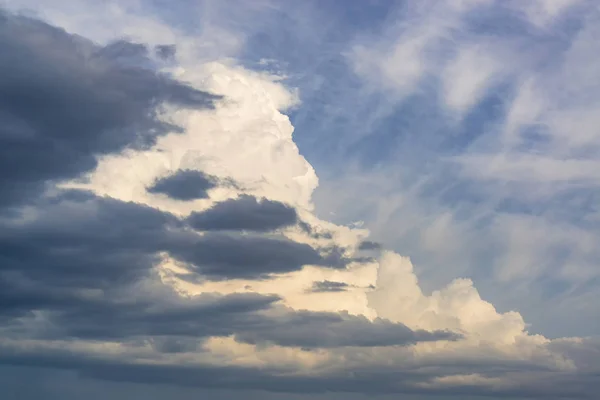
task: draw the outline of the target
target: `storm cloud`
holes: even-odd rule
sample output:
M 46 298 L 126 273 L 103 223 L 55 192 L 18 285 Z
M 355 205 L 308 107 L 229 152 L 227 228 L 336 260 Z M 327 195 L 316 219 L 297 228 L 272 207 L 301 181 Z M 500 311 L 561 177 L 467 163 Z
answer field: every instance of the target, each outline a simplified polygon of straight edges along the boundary
M 266 279 L 271 274 L 285 273 L 299 270 L 306 265 L 328 265 L 327 258 L 322 256 L 319 252 L 307 244 L 295 242 L 286 238 L 280 237 L 214 233 L 201 236 L 192 245 L 174 244 L 171 250 L 172 256 L 184 262 L 189 263 L 191 270 L 215 280 L 232 279 Z M 343 268 L 345 265 L 334 265 L 333 268 Z
M 188 223 L 196 229 L 208 231 L 229 230 L 243 230 L 261 232 L 269 231 L 293 225 L 297 222 L 297 214 L 295 209 L 281 202 L 265 199 L 258 199 L 253 196 L 243 195 L 235 199 L 231 199 L 218 203 L 208 210 L 200 213 L 196 212 L 192 213 L 188 219 Z
M 296 346 L 306 348 L 328 348 L 348 346 L 369 347 L 407 345 L 419 342 L 447 340 L 458 340 L 461 336 L 451 332 L 439 331 L 434 332 L 420 331 L 413 331 L 404 325 L 383 320 L 370 321 L 364 317 L 353 316 L 346 313 L 336 313 L 299 311 L 286 313 L 276 320 L 274 325 L 265 330 L 235 334 L 237 340 L 253 344 L 269 342 L 285 346 Z
M 179 170 L 171 175 L 159 179 L 147 190 L 151 193 L 161 193 L 166 195 L 171 198 L 179 200 L 185 200 L 204 199 L 208 198 L 208 190 L 218 186 L 218 178 L 205 174 L 201 171 L 189 170 Z
M 318 374 L 297 375 L 285 374 L 285 370 L 274 367 L 258 368 L 235 366 L 198 365 L 180 363 L 160 364 L 147 364 L 133 363 L 125 358 L 105 357 L 94 357 L 77 352 L 61 352 L 45 349 L 11 348 L 0 344 L 0 364 L 26 367 L 49 368 L 74 371 L 81 377 L 124 383 L 138 383 L 151 385 L 151 390 L 161 390 L 156 384 L 164 384 L 196 388 L 214 388 L 267 390 L 280 393 L 310 394 L 327 393 L 363 393 L 371 395 L 393 395 L 396 399 L 400 391 L 404 395 L 417 394 L 425 397 L 423 385 L 435 379 L 443 370 L 433 370 L 417 366 L 399 371 L 384 367 L 368 366 L 341 371 L 324 371 Z M 525 374 L 521 371 L 516 371 L 522 378 L 517 380 L 518 387 L 500 387 L 493 389 L 465 384 L 427 389 L 427 394 L 453 396 L 461 398 L 468 396 L 479 396 L 502 399 L 508 398 L 593 399 L 597 392 L 597 376 L 593 374 L 565 375 L 557 379 L 552 379 L 552 372 L 542 371 L 532 374 Z
M 93 169 L 97 163 L 97 156 L 118 152 L 126 148 L 145 148 L 153 144 L 157 137 L 178 130 L 177 126 L 159 119 L 158 113 L 162 104 L 174 104 L 182 107 L 208 109 L 219 97 L 193 88 L 156 72 L 151 68 L 145 45 L 123 41 L 118 41 L 106 46 L 99 46 L 88 40 L 37 20 L 22 16 L 16 16 L 0 10 L 0 52 L 3 58 L 0 66 L 0 204 L 16 204 L 38 194 L 46 183 L 74 178 Z
M 162 283 L 155 269 L 160 260 L 159 253 L 164 252 L 178 256 L 187 255 L 203 275 L 221 278 L 248 277 L 301 268 L 304 263 L 323 261 L 318 252 L 307 245 L 281 239 L 219 235 L 200 236 L 186 229 L 186 225 L 173 215 L 140 204 L 95 196 L 88 192 L 70 190 L 53 197 L 39 199 L 35 208 L 29 208 L 27 220 L 21 215 L 11 215 L 0 220 L 0 316 L 5 322 L 3 332 L 6 337 L 18 334 L 34 312 L 46 312 L 47 323 L 28 332 L 38 338 L 77 338 L 87 340 L 114 340 L 129 341 L 139 338 L 156 338 L 156 342 L 166 345 L 181 343 L 181 337 L 198 340 L 209 337 L 235 335 L 242 342 L 269 342 L 284 346 L 325 347 L 380 345 L 403 345 L 419 341 L 455 339 L 453 334 L 413 332 L 404 325 L 384 322 L 371 323 L 365 319 L 334 313 L 297 312 L 290 310 L 266 313 L 281 299 L 277 296 L 247 293 L 225 295 L 208 293 L 190 298 L 183 297 Z M 319 335 L 304 339 L 306 329 L 318 331 L 329 338 L 320 342 Z

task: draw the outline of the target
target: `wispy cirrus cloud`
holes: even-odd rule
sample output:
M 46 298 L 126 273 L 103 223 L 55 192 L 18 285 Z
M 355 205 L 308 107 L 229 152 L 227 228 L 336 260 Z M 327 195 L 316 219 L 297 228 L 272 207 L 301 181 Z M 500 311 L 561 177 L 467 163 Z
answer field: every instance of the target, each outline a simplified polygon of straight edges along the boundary
M 359 36 L 348 59 L 369 92 L 387 98 L 375 108 L 379 113 L 366 129 L 358 122 L 362 138 L 360 146 L 368 156 L 352 167 L 341 184 L 337 178 L 322 183 L 316 195 L 324 210 L 333 210 L 343 218 L 365 219 L 377 236 L 401 248 L 412 249 L 423 279 L 434 287 L 460 273 L 475 277 L 480 288 L 498 303 L 510 308 L 522 302 L 528 304 L 526 313 L 540 329 L 553 330 L 550 320 L 538 319 L 538 310 L 550 301 L 568 318 L 570 296 L 587 296 L 595 288 L 587 282 L 595 276 L 593 238 L 597 233 L 597 209 L 593 205 L 597 192 L 597 140 L 593 119 L 596 113 L 595 34 L 598 9 L 591 1 L 555 1 L 523 3 L 483 2 L 445 2 L 437 7 L 404 7 L 380 29 Z M 587 322 L 595 312 L 585 305 L 579 327 L 594 332 Z M 507 290 L 515 290 L 514 303 L 502 294 Z M 350 204 L 359 192 L 362 202 Z M 498 279 L 507 283 L 502 289 L 497 288 Z M 348 197 L 339 196 L 344 189 L 350 193 Z

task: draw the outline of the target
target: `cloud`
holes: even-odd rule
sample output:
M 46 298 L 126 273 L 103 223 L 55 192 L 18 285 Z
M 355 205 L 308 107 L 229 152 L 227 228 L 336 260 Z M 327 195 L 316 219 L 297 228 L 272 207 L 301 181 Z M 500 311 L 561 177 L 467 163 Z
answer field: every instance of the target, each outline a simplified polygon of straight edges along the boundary
M 368 394 L 390 394 L 399 392 L 422 395 L 427 382 L 440 382 L 432 374 L 415 371 L 401 375 L 388 369 L 356 368 L 353 373 L 340 374 L 332 373 L 311 374 L 298 376 L 286 374 L 275 368 L 258 369 L 234 366 L 194 365 L 183 363 L 175 365 L 155 364 L 138 364 L 120 360 L 113 360 L 100 357 L 88 357 L 79 353 L 64 353 L 59 356 L 48 349 L 38 348 L 36 352 L 26 349 L 9 349 L 3 346 L 1 360 L 15 365 L 36 367 L 53 365 L 57 368 L 78 371 L 78 376 L 120 382 L 132 382 L 148 384 L 169 384 L 181 387 L 190 387 L 244 389 L 262 389 L 279 393 L 280 397 L 284 393 L 313 394 L 329 392 L 352 392 L 361 391 Z M 593 385 L 585 392 L 578 391 L 580 383 L 593 384 L 591 376 L 576 382 L 566 377 L 555 383 L 543 373 L 536 377 L 535 383 L 531 386 L 531 381 L 515 379 L 518 391 L 515 385 L 500 385 L 490 377 L 486 380 L 496 382 L 497 387 L 492 390 L 480 385 L 460 384 L 468 380 L 458 374 L 441 382 L 453 381 L 454 385 L 426 389 L 431 395 L 478 396 L 516 397 L 524 395 L 531 397 L 540 393 L 546 398 L 593 396 Z M 478 381 L 486 381 L 485 376 Z
M 106 298 L 89 300 L 83 299 L 72 299 L 71 304 L 60 308 L 50 308 L 52 317 L 48 317 L 46 327 L 35 333 L 38 338 L 68 337 L 89 340 L 119 341 L 126 342 L 138 339 L 150 339 L 158 352 L 165 352 L 164 340 L 177 342 L 187 338 L 190 343 L 199 342 L 208 337 L 228 336 L 257 324 L 265 325 L 270 322 L 256 312 L 269 308 L 272 303 L 279 299 L 275 296 L 264 296 L 256 294 L 238 294 L 223 296 L 206 294 L 193 299 L 180 300 L 163 296 L 152 299 L 142 298 L 136 299 L 121 295 L 116 302 Z M 94 319 L 89 318 L 90 313 L 95 315 Z M 168 349 L 166 353 L 174 352 Z
M 32 361 L 52 367 L 73 369 L 103 379 L 117 379 L 114 375 L 96 372 L 96 360 L 87 341 L 111 341 L 135 349 L 140 338 L 152 357 L 193 356 L 209 338 L 233 336 L 237 340 L 232 345 L 266 346 L 267 353 L 275 346 L 310 349 L 383 348 L 389 353 L 391 346 L 404 346 L 432 341 L 456 341 L 461 344 L 465 339 L 457 334 L 435 328 L 431 330 L 415 329 L 401 323 L 331 312 L 297 311 L 273 306 L 282 297 L 252 293 L 236 293 L 225 295 L 204 293 L 190 298 L 181 296 L 158 280 L 151 272 L 158 261 L 148 256 L 166 246 L 192 244 L 196 250 L 198 235 L 185 231 L 185 225 L 175 217 L 143 205 L 96 197 L 92 194 L 70 191 L 50 199 L 40 199 L 39 210 L 30 210 L 27 222 L 15 216 L 3 236 L 3 254 L 9 271 L 21 280 L 4 281 L 2 295 L 9 310 L 3 332 L 4 340 L 21 340 L 23 330 L 42 347 L 29 354 L 17 347 L 2 357 L 10 365 L 29 365 Z M 480 300 L 469 283 L 458 283 L 429 299 L 423 298 L 409 266 L 395 255 L 389 253 L 381 262 L 377 287 L 373 293 L 373 306 L 380 315 L 407 322 L 414 326 L 437 326 L 465 331 L 466 338 L 481 335 L 495 345 L 503 343 L 505 335 L 515 335 L 525 342 L 520 351 L 532 351 L 519 315 L 509 313 L 499 318 L 489 304 Z M 294 392 L 303 390 L 293 382 L 302 382 L 301 375 L 286 381 L 268 374 L 241 386 Z M 127 371 L 132 368 L 132 375 L 120 375 L 127 381 L 145 380 L 148 365 L 132 366 L 122 359 L 124 349 L 112 354 L 100 364 Z M 315 390 L 348 390 L 332 353 L 334 372 L 322 381 L 309 378 L 304 382 L 317 384 Z M 189 371 L 228 371 L 241 378 L 246 370 L 251 376 L 258 370 L 208 366 L 200 362 Z M 66 337 L 80 340 L 72 350 L 80 353 L 75 359 L 51 341 Z M 178 361 L 172 360 L 161 369 L 164 383 L 185 384 L 175 375 L 169 373 Z M 394 387 L 380 375 L 381 392 L 411 391 L 411 385 Z M 427 311 L 421 307 L 435 307 L 442 318 L 427 319 Z M 14 250 L 16 242 L 31 250 L 28 257 Z M 198 387 L 223 387 L 221 383 L 195 382 Z M 389 296 L 400 290 L 405 299 L 401 303 Z M 235 245 L 215 249 L 221 253 L 235 252 Z M 494 362 L 512 370 L 510 358 Z M 457 393 L 470 393 L 471 387 L 458 385 Z M 379 365 L 381 356 L 373 354 L 370 362 Z M 371 369 L 365 369 L 366 377 L 377 373 Z M 363 357 L 350 351 L 344 357 Z M 490 360 L 483 362 L 479 369 L 489 367 Z M 469 344 L 463 344 L 465 352 L 473 351 Z M 425 347 L 424 359 L 416 363 L 426 362 L 428 351 Z M 456 354 L 448 362 L 458 363 Z M 435 365 L 443 365 L 443 358 L 435 361 Z M 102 253 L 111 253 L 109 259 L 102 257 Z M 384 306 L 377 298 L 394 307 Z M 505 351 L 511 352 L 510 340 Z M 438 386 L 425 386 L 428 391 Z M 457 317 L 461 324 L 452 324 Z M 405 372 L 407 379 L 414 372 Z
M 458 49 L 455 59 L 449 62 L 442 74 L 443 80 L 443 88 L 445 105 L 450 109 L 456 112 L 460 115 L 463 115 L 481 100 L 489 87 L 503 78 L 502 74 L 506 68 L 500 61 L 477 47 L 489 47 L 489 43 L 478 45 L 466 46 Z
M 355 73 L 363 78 L 375 89 L 393 93 L 395 97 L 406 98 L 418 92 L 424 79 L 433 74 L 443 61 L 440 56 L 445 53 L 441 48 L 447 45 L 449 37 L 461 28 L 462 21 L 468 14 L 486 6 L 491 1 L 448 1 L 440 3 L 426 2 L 430 6 L 420 5 L 407 5 L 393 12 L 402 16 L 384 28 L 376 35 L 371 34 L 364 37 L 358 37 L 351 50 L 347 54 Z M 455 107 L 463 107 L 460 93 L 453 89 L 449 102 Z M 448 74 L 462 73 L 457 65 L 448 70 Z M 478 70 L 476 80 L 485 79 L 486 74 Z M 462 82 L 473 88 L 479 84 Z M 465 76 L 467 81 L 471 80 Z
M 519 2 L 513 2 L 509 5 L 525 15 L 525 18 L 537 27 L 546 28 L 562 16 L 571 8 L 582 2 L 579 0 L 535 0 L 526 4 Z
M 174 45 L 156 45 L 154 49 L 158 57 L 165 60 L 173 59 L 175 57 L 176 53 L 176 46 Z
M 285 346 L 294 346 L 306 348 L 339 347 L 347 346 L 370 347 L 405 345 L 418 342 L 448 340 L 458 340 L 460 336 L 451 332 L 437 331 L 433 332 L 421 331 L 413 331 L 402 324 L 396 324 L 383 320 L 369 321 L 367 318 L 341 314 L 302 312 L 296 312 L 282 317 L 277 324 L 266 331 L 258 333 L 249 332 L 236 335 L 237 340 L 252 344 L 257 344 L 263 341 L 270 342 Z
M 235 335 L 237 341 L 248 343 L 268 342 L 283 346 L 320 348 L 349 346 L 400 345 L 431 340 L 455 340 L 459 336 L 446 332 L 413 331 L 403 325 L 334 313 L 299 312 L 288 310 L 265 314 L 281 297 L 254 293 L 236 293 L 225 295 L 205 293 L 191 298 L 183 297 L 161 282 L 155 268 L 159 261 L 159 253 L 190 244 L 191 251 L 203 258 L 197 262 L 207 275 L 257 278 L 253 274 L 277 272 L 273 262 L 300 267 L 293 251 L 305 252 L 319 262 L 319 254 L 308 246 L 277 240 L 224 241 L 222 237 L 209 237 L 199 242 L 196 235 L 185 231 L 183 223 L 173 216 L 143 205 L 96 197 L 92 194 L 72 191 L 47 199 L 40 199 L 37 210 L 30 210 L 28 222 L 21 217 L 4 219 L 0 235 L 0 247 L 3 259 L 0 282 L 2 305 L 0 310 L 5 322 L 3 334 L 11 338 L 25 328 L 36 339 L 76 338 L 85 340 L 128 341 L 140 338 L 152 338 L 159 352 L 173 352 L 173 342 L 180 349 L 181 337 L 200 341 L 206 338 Z M 328 340 L 317 339 L 321 334 L 303 339 L 306 329 L 328 335 Z M 41 325 L 31 313 L 41 317 L 44 321 Z M 241 272 L 230 272 L 237 267 Z
M 303 221 L 299 221 L 298 225 L 302 231 L 306 233 L 315 239 L 332 239 L 333 237 L 332 233 L 330 232 L 314 229 L 316 228 L 307 223 Z
M 346 55 L 355 75 L 340 80 L 351 82 L 360 79 L 357 91 L 366 91 L 359 104 L 349 101 L 334 103 L 353 112 L 337 115 L 335 120 L 350 121 L 348 130 L 342 121 L 315 132 L 314 137 L 327 136 L 326 131 L 347 132 L 337 146 L 346 146 L 355 131 L 366 137 L 344 157 L 344 163 L 332 179 L 322 179 L 315 200 L 320 215 L 327 215 L 342 223 L 363 219 L 376 239 L 402 253 L 410 253 L 426 293 L 450 283 L 456 276 L 471 276 L 482 296 L 493 302 L 500 310 L 519 309 L 533 330 L 554 337 L 579 334 L 594 335 L 597 329 L 588 300 L 599 293 L 590 240 L 598 234 L 598 209 L 590 206 L 598 195 L 597 164 L 598 137 L 595 120 L 597 105 L 597 45 L 598 7 L 593 1 L 463 2 L 464 7 L 456 9 L 458 2 L 445 1 L 434 7 L 395 7 L 396 17 L 352 38 L 347 48 L 365 50 L 365 58 L 350 50 Z M 310 151 L 314 165 L 322 164 L 319 174 L 329 165 Z M 406 66 L 417 65 L 415 76 L 403 79 Z M 576 304 L 579 311 L 576 318 L 572 310 Z M 308 128 L 296 122 L 298 131 Z M 557 317 L 569 323 L 556 323 Z
M 359 250 L 377 250 L 381 249 L 381 245 L 379 243 L 371 241 L 364 241 L 359 244 Z
M 191 200 L 209 198 L 208 191 L 217 186 L 218 182 L 216 177 L 208 176 L 200 171 L 188 170 L 180 170 L 169 176 L 157 180 L 148 190 L 151 193 L 161 193 L 166 195 L 171 198 L 179 200 Z
M 0 233 L 3 263 L 0 269 L 6 274 L 1 278 L 4 285 L 15 289 L 22 285 L 26 288 L 28 293 L 42 302 L 46 287 L 51 289 L 54 285 L 71 289 L 108 290 L 115 284 L 131 283 L 146 276 L 157 260 L 156 253 L 175 240 L 174 233 L 168 230 L 169 226 L 174 228 L 179 224 L 176 218 L 147 206 L 123 202 L 108 198 L 100 198 L 85 192 L 68 192 L 49 199 L 39 199 L 36 207 L 29 210 L 31 218 L 23 220 L 23 215 L 2 218 Z M 18 304 L 11 301 L 3 304 L 9 306 Z M 63 296 L 59 291 L 48 295 Z M 10 291 L 3 294 L 9 295 Z
M 128 148 L 143 148 L 152 145 L 157 137 L 179 128 L 158 118 L 158 107 L 166 103 L 200 109 L 210 108 L 219 97 L 193 88 L 147 68 L 146 48 L 142 45 L 120 41 L 101 47 L 80 36 L 75 36 L 40 21 L 1 12 L 2 26 L 0 30 L 0 51 L 4 54 L 0 82 L 0 102 L 2 125 L 0 159 L 2 203 L 13 204 L 42 189 L 45 182 L 76 178 L 82 172 L 92 171 L 96 164 L 96 157 Z
M 459 278 L 432 290 L 425 289 L 410 260 L 391 250 L 377 252 L 378 257 L 363 257 L 361 251 L 380 249 L 366 229 L 323 221 L 313 214 L 313 194 L 319 179 L 294 142 L 292 121 L 282 112 L 299 104 L 295 91 L 286 88 L 280 77 L 246 69 L 229 60 L 204 64 L 182 36 L 164 39 L 176 46 L 171 73 L 187 85 L 165 94 L 165 100 L 189 91 L 210 102 L 183 101 L 185 107 L 163 105 L 152 117 L 170 127 L 140 144 L 131 138 L 91 152 L 95 163 L 66 175 L 48 173 L 46 194 L 27 197 L 28 204 L 0 212 L 0 287 L 1 311 L 0 364 L 72 370 L 86 378 L 207 388 L 252 389 L 301 394 L 335 392 L 424 395 L 429 394 L 520 396 L 585 396 L 593 392 L 595 370 L 595 344 L 581 339 L 555 340 L 530 333 L 521 313 L 502 309 L 483 299 L 473 280 Z M 122 41 L 101 50 L 102 56 L 138 71 L 142 64 L 155 76 L 153 61 L 146 46 Z M 466 237 L 447 233 L 457 216 L 450 214 L 444 219 L 433 218 L 421 242 L 433 249 L 452 249 Z M 450 25 L 457 24 L 475 2 L 448 2 L 436 18 L 451 11 Z M 394 230 L 410 229 L 410 212 L 398 224 L 386 210 L 378 216 Z M 488 88 L 482 83 L 452 104 L 462 111 L 476 107 L 465 100 Z M 391 190 L 385 196 L 388 205 L 407 204 L 413 192 L 400 197 Z M 382 192 L 361 189 L 351 200 L 353 206 Z M 423 49 L 435 48 L 446 30 L 427 39 Z M 139 109 L 122 107 L 125 122 Z M 397 87 L 413 90 L 411 78 Z M 197 183 L 193 196 L 180 195 L 189 189 Z M 416 81 L 438 69 L 428 69 Z M 46 54 L 45 46 L 31 51 Z M 468 238 L 478 235 L 465 228 Z
M 8 288 L 21 285 L 30 286 L 27 292 L 30 299 L 20 298 L 28 303 L 34 298 L 44 301 L 44 284 L 67 282 L 82 290 L 109 290 L 113 285 L 133 282 L 147 276 L 160 260 L 160 254 L 165 253 L 183 262 L 186 274 L 180 276 L 189 279 L 268 279 L 271 275 L 300 270 L 306 265 L 321 265 L 325 267 L 344 268 L 347 262 L 342 255 L 322 255 L 308 244 L 300 243 L 281 237 L 255 236 L 215 233 L 200 235 L 187 231 L 185 223 L 173 215 L 144 205 L 122 202 L 114 199 L 98 197 L 88 192 L 69 191 L 48 199 L 42 198 L 36 208 L 30 209 L 31 220 L 24 222 L 21 215 L 4 217 L 0 234 L 0 246 L 4 263 L 0 270 L 16 275 L 2 285 Z M 5 305 L 18 308 L 20 302 L 15 298 Z M 62 294 L 53 292 L 46 295 L 60 300 Z M 7 290 L 4 295 L 10 299 L 12 290 Z
M 196 212 L 192 213 L 188 218 L 188 223 L 196 229 L 207 231 L 232 230 L 244 230 L 262 232 L 270 231 L 290 226 L 297 222 L 297 214 L 294 208 L 280 202 L 263 199 L 260 200 L 255 197 L 246 195 L 242 195 L 236 199 L 231 199 L 216 204 L 210 209 L 200 213 Z
M 326 281 L 318 281 L 314 282 L 312 287 L 312 291 L 317 292 L 339 292 L 344 291 L 348 288 L 348 284 L 344 282 L 340 282 L 330 281 L 324 280 Z
M 307 244 L 295 242 L 281 237 L 249 236 L 250 235 L 212 233 L 200 237 L 188 245 L 180 247 L 176 244 L 172 250 L 172 255 L 176 258 L 189 263 L 192 270 L 211 279 L 232 279 L 236 278 L 255 279 L 266 279 L 271 274 L 284 273 L 299 270 L 306 264 L 319 265 L 327 265 L 326 260 L 319 252 Z M 338 264 L 336 267 L 343 267 Z

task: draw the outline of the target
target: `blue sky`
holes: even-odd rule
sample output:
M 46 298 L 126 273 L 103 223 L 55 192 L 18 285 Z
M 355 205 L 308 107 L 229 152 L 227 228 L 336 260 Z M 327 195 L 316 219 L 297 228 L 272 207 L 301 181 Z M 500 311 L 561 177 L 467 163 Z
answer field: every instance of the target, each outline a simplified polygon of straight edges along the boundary
M 150 53 L 142 66 L 151 75 L 159 72 L 202 93 L 202 106 L 190 98 L 176 99 L 185 89 L 132 78 L 132 101 L 123 93 L 122 113 L 115 112 L 115 130 L 78 149 L 81 160 L 57 169 L 56 176 L 29 183 L 28 177 L 6 178 L 8 193 L 23 193 L 43 199 L 9 206 L 36 216 L 44 227 L 54 211 L 84 220 L 132 203 L 169 215 L 199 231 L 191 216 L 201 212 L 223 224 L 239 221 L 240 238 L 252 230 L 253 250 L 227 262 L 183 245 L 191 240 L 183 231 L 152 249 L 162 284 L 178 293 L 203 296 L 278 295 L 274 308 L 252 310 L 261 316 L 295 322 L 301 312 L 342 314 L 345 336 L 336 331 L 334 350 L 321 343 L 304 355 L 302 336 L 279 327 L 276 334 L 252 331 L 232 320 L 232 335 L 204 334 L 196 337 L 206 354 L 148 355 L 137 343 L 159 343 L 154 331 L 103 345 L 127 347 L 115 352 L 117 365 L 133 349 L 170 365 L 183 362 L 273 370 L 263 391 L 286 386 L 273 377 L 291 367 L 297 380 L 306 368 L 325 368 L 333 381 L 313 385 L 342 385 L 359 398 L 375 391 L 409 393 L 416 397 L 485 395 L 543 398 L 558 389 L 542 383 L 556 374 L 569 379 L 565 396 L 589 396 L 595 389 L 590 380 L 600 369 L 585 353 L 598 354 L 600 331 L 600 208 L 600 10 L 593 0 L 456 0 L 430 1 L 352 0 L 288 1 L 132 0 L 123 2 L 6 0 L 1 3 L 12 17 L 23 13 L 90 40 L 91 50 L 122 40 L 147 46 L 174 45 L 177 51 L 168 61 Z M 413 365 L 399 362 L 412 348 L 394 336 L 392 371 L 414 372 L 428 366 L 441 371 L 396 389 L 384 375 L 379 344 L 365 354 L 359 344 L 378 317 L 407 328 L 415 337 Z M 151 193 L 150 185 L 162 178 L 184 183 L 181 170 L 195 171 L 204 188 L 197 199 L 176 199 L 173 193 Z M 145 148 L 113 144 L 112 132 L 142 126 L 169 130 L 153 118 L 181 127 L 156 138 Z M 105 380 L 117 396 L 127 395 L 86 360 L 75 364 L 94 381 L 73 383 L 73 377 L 58 373 L 64 381 L 84 392 Z M 374 372 L 379 389 L 354 389 L 338 363 L 344 357 L 367 378 Z M 156 96 L 179 100 L 136 124 L 147 87 Z M 59 45 L 40 50 L 33 38 L 22 41 L 42 60 L 70 59 Z M 134 289 L 170 307 L 180 303 L 146 280 Z M 223 237 L 204 232 L 199 246 L 222 246 L 239 238 L 227 228 Z M 60 195 L 65 188 L 91 191 L 98 199 L 75 204 Z M 340 281 L 344 290 L 310 295 L 311 283 Z M 2 224 L 38 232 L 37 220 L 17 222 L 7 215 Z M 4 334 L 10 339 L 19 329 L 37 333 L 39 321 L 34 319 Z M 184 399 L 195 394 L 174 378 L 173 396 Z M 481 370 L 467 367 L 447 372 L 442 365 L 470 363 L 484 359 Z M 302 314 L 307 319 L 305 335 L 317 337 L 323 326 Z M 376 241 L 381 249 L 365 256 L 359 245 L 362 240 Z M 224 263 L 244 259 L 256 269 L 246 273 Z M 86 349 L 86 357 L 98 350 L 77 334 L 77 349 Z M 73 67 L 81 76 L 102 72 L 113 60 L 96 69 Z M 90 108 L 114 98 L 98 89 L 98 99 L 90 99 Z M 438 348 L 428 343 L 446 340 L 445 331 L 461 336 Z M 25 157 L 34 177 L 37 164 L 30 151 Z M 37 344 L 50 352 L 58 351 L 47 339 Z M 280 236 L 281 254 L 268 240 Z M 87 83 L 122 75 L 91 76 Z M 12 351 L 21 344 L 9 341 L 0 345 Z M 298 217 L 299 225 L 285 220 L 285 215 Z M 34 112 L 25 127 L 37 126 Z M 77 123 L 97 115 L 86 111 Z M 289 399 L 314 397 L 298 392 Z M 218 390 L 223 399 L 237 396 Z M 178 336 L 173 343 L 187 348 Z M 316 393 L 314 398 L 338 398 Z M 421 329 L 434 336 L 417 336 Z M 98 114 L 110 118 L 108 108 Z M 52 148 L 70 148 L 70 142 Z

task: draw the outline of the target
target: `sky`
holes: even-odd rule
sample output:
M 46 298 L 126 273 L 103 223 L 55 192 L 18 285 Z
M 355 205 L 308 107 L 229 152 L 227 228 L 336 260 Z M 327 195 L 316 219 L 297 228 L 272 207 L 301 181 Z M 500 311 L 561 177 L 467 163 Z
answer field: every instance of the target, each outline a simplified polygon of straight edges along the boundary
M 0 389 L 5 399 L 239 399 L 308 400 L 597 399 L 600 383 L 600 4 L 594 0 L 179 0 L 0 0 Z

